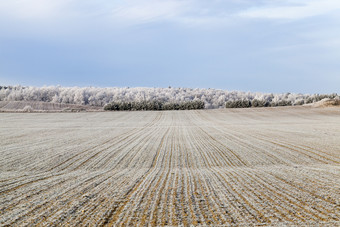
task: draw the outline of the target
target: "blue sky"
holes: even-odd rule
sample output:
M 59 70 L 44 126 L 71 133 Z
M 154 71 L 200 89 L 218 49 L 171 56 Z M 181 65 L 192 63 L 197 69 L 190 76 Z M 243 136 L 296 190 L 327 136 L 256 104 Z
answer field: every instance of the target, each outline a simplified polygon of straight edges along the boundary
M 123 1 L 91 0 L 11 0 L 0 2 L 0 84 L 44 86 L 42 85 L 121 87 L 167 87 L 216 88 L 220 89 L 268 92 L 326 93 L 340 92 L 340 0 L 231 0 L 227 1 L 177 0 L 148 1 L 144 0 Z

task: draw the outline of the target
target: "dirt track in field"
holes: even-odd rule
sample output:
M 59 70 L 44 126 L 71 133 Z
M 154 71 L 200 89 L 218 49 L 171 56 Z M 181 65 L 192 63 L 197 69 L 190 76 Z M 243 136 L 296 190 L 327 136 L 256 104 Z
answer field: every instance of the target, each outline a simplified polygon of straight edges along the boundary
M 340 108 L 328 108 L 288 107 L 278 108 L 219 110 L 143 112 L 55 113 L 0 113 L 0 225 L 99 225 L 153 225 L 257 225 L 298 224 L 340 226 Z

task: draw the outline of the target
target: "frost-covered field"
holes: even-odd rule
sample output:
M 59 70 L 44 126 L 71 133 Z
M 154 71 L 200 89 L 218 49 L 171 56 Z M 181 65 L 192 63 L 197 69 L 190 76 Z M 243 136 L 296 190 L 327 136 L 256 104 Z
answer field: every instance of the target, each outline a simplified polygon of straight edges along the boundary
M 171 225 L 208 224 L 217 225 L 298 224 L 340 226 L 340 108 L 285 107 L 281 108 L 264 108 L 185 111 L 139 112 L 47 113 L 0 113 L 0 225 L 91 225 Z

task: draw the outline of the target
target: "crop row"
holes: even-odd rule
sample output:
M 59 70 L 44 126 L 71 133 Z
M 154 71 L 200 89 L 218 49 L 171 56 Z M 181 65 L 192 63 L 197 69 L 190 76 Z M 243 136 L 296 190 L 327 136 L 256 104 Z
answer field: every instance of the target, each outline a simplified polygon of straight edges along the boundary
M 42 114 L 1 114 L 0 143 L 0 225 L 126 225 L 130 226 L 141 225 L 224 225 L 305 224 L 314 225 L 321 224 L 338 225 L 340 220 L 340 170 L 339 143 L 337 139 L 340 133 L 338 112 L 334 111 L 295 109 L 278 110 L 258 110 L 251 112 L 236 110 L 161 112 L 125 112 Z

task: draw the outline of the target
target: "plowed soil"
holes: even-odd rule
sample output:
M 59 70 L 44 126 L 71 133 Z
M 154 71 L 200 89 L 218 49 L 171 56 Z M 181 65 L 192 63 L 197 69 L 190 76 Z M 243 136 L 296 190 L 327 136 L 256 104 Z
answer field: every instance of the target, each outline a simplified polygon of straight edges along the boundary
M 119 225 L 135 226 L 192 225 L 252 226 L 261 225 L 304 225 L 340 226 L 340 108 L 285 107 L 275 108 L 184 111 L 144 112 L 27 113 L 0 113 L 0 225 L 86 225 L 90 226 Z

